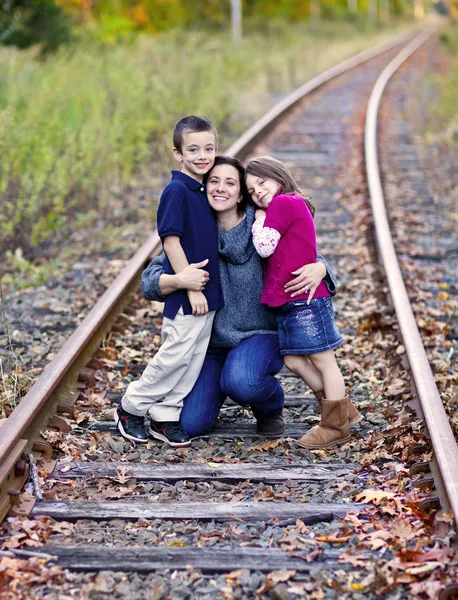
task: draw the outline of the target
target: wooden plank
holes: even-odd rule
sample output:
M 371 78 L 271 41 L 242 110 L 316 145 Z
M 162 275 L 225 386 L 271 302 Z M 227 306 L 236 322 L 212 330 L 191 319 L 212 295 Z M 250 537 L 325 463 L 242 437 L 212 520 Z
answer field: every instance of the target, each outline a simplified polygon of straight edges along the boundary
M 330 520 L 335 516 L 344 515 L 348 512 L 361 511 L 366 505 L 358 504 L 340 504 L 334 503 L 326 504 L 275 502 L 184 502 L 180 503 L 160 502 L 137 502 L 133 499 L 129 502 L 64 501 L 41 501 L 36 504 L 31 514 L 34 516 L 43 515 L 56 519 L 73 521 L 80 519 L 106 520 L 115 519 L 135 520 L 140 519 L 157 519 L 176 520 L 193 519 L 206 521 L 211 520 L 223 521 L 230 520 L 259 520 L 266 521 L 272 519 L 301 519 L 307 524 Z
M 104 570 L 126 572 L 150 572 L 156 569 L 185 569 L 190 565 L 207 573 L 233 571 L 239 569 L 246 569 L 262 571 L 283 570 L 292 569 L 307 573 L 317 565 L 325 563 L 328 568 L 344 569 L 344 566 L 338 563 L 338 557 L 342 552 L 341 548 L 326 550 L 311 563 L 305 560 L 308 551 L 303 553 L 295 552 L 295 556 L 276 548 L 172 548 L 164 546 L 118 548 L 98 546 L 58 546 L 50 545 L 41 547 L 40 551 L 56 557 L 55 563 L 65 569 L 76 571 L 99 571 Z
M 58 464 L 56 471 L 53 476 L 70 479 L 94 477 L 99 478 L 104 477 L 117 478 L 121 472 L 125 476 L 129 476 L 141 481 L 177 481 L 181 480 L 196 481 L 216 480 L 230 482 L 236 482 L 249 480 L 255 482 L 277 483 L 292 480 L 308 482 L 323 482 L 334 481 L 340 477 L 344 477 L 353 471 L 354 465 L 335 465 L 326 467 L 321 465 L 309 464 L 302 465 L 282 463 L 188 463 L 176 464 L 172 463 L 156 464 L 116 462 L 75 462 Z
M 222 437 L 231 439 L 242 438 L 252 438 L 265 437 L 259 435 L 256 430 L 256 424 L 254 423 L 222 423 L 217 425 L 209 432 L 199 437 L 205 438 Z M 285 438 L 300 438 L 310 430 L 310 425 L 299 423 L 285 424 L 285 433 L 280 437 Z M 113 421 L 99 421 L 95 422 L 89 422 L 79 426 L 92 431 L 98 431 L 114 433 L 118 433 L 115 422 Z

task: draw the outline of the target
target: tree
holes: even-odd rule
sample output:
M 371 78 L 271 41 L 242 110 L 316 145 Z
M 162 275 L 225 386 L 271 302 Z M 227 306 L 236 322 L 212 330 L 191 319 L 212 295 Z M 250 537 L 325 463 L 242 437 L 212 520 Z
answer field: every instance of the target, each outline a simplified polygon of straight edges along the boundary
M 52 0 L 5 0 L 0 6 L 0 43 L 17 46 L 23 48 L 37 44 L 41 45 L 43 54 L 56 50 L 61 44 L 68 43 L 71 38 L 71 27 L 73 20 L 71 16 L 67 14 Z

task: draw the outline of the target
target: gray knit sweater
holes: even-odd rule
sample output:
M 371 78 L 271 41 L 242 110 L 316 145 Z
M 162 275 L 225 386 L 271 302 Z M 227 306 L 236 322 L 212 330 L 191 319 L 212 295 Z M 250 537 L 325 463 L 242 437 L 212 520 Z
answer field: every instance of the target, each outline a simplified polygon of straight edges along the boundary
M 272 334 L 277 332 L 276 314 L 268 307 L 259 303 L 263 285 L 262 260 L 256 252 L 252 242 L 251 230 L 254 220 L 255 208 L 248 206 L 242 222 L 228 232 L 218 229 L 219 245 L 219 271 L 225 306 L 216 313 L 210 343 L 213 347 L 232 348 L 245 339 L 257 334 Z M 141 282 L 143 294 L 147 300 L 164 301 L 164 296 L 160 293 L 159 280 L 163 271 L 162 264 L 165 254 L 161 254 L 150 263 L 143 273 Z M 336 290 L 335 280 L 325 260 L 320 257 L 327 269 L 326 283 L 331 294 L 335 294 Z

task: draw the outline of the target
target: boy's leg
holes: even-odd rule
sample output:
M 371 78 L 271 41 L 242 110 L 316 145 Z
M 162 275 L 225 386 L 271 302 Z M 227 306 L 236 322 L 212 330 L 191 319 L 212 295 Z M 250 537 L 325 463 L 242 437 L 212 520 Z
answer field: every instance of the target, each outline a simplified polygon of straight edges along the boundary
M 148 413 L 152 420 L 156 422 L 175 422 L 179 421 L 184 398 L 189 394 L 198 378 L 207 352 L 215 311 L 202 316 L 184 315 L 178 315 L 180 323 L 181 342 L 164 356 L 162 358 L 169 366 L 169 375 L 173 375 L 174 385 L 169 387 L 167 393 L 163 395 L 163 399 L 150 407 Z M 175 369 L 179 370 L 179 377 L 175 377 Z
M 208 343 L 208 329 L 211 329 L 214 312 L 202 317 L 195 317 L 191 315 L 183 315 L 181 309 L 174 319 L 163 318 L 162 345 L 158 352 L 145 369 L 139 380 L 130 383 L 122 400 L 122 406 L 124 410 L 133 415 L 144 416 L 153 405 L 168 396 L 175 386 L 181 385 L 180 381 L 185 375 L 192 360 L 196 341 L 203 331 Z M 170 420 L 179 420 L 179 410 L 178 409 L 175 418 Z M 192 383 L 188 391 L 192 388 Z
M 184 399 L 180 419 L 181 428 L 191 437 L 195 437 L 203 434 L 211 430 L 217 419 L 222 405 L 227 395 L 221 389 L 220 379 L 222 370 L 226 360 L 227 350 L 219 349 L 210 347 L 207 352 L 200 374 L 192 390 Z

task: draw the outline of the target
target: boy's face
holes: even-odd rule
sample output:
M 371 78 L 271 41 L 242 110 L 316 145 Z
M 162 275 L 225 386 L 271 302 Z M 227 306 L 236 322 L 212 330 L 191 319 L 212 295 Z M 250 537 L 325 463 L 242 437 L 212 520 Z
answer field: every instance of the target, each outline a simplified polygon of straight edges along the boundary
M 215 135 L 211 131 L 193 132 L 187 132 L 182 135 L 182 152 L 175 148 L 172 149 L 176 160 L 180 162 L 182 172 L 199 181 L 202 181 L 203 177 L 213 166 L 217 149 Z

